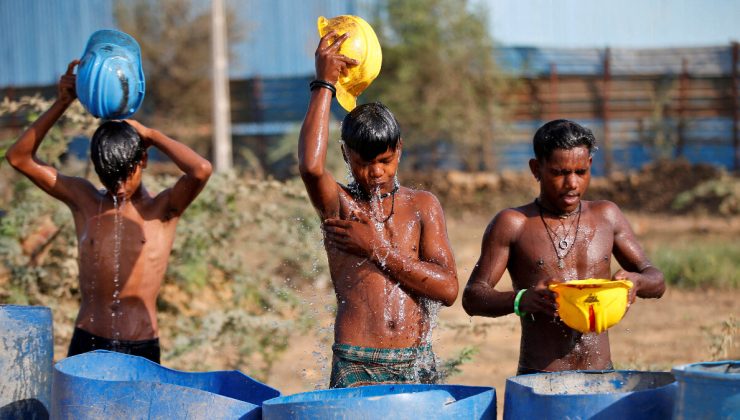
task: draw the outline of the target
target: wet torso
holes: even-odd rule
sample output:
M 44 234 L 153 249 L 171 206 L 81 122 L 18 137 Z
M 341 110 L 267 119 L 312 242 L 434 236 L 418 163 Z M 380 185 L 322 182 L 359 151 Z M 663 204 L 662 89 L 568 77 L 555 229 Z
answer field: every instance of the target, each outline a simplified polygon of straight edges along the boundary
M 327 249 L 329 265 L 337 299 L 337 314 L 335 326 L 335 342 L 365 347 L 388 348 L 410 347 L 419 345 L 429 329 L 427 313 L 435 303 L 427 299 L 419 298 L 408 292 L 368 259 L 334 249 Z M 395 205 L 392 196 L 382 199 L 382 216 L 380 206 L 372 208 L 369 202 L 355 198 L 346 190 L 340 188 L 340 219 L 351 220 L 353 212 L 364 212 L 384 231 L 390 243 L 402 252 L 418 258 L 422 227 L 420 210 L 413 204 L 416 191 L 402 187 L 395 195 Z M 383 223 L 392 210 L 394 214 Z
M 604 218 L 598 202 L 583 201 L 579 222 L 577 214 L 563 220 L 543 212 L 545 220 L 552 230 L 549 236 L 542 221 L 538 207 L 534 203 L 515 209 L 522 214 L 524 219 L 518 238 L 511 247 L 507 268 L 511 276 L 515 289 L 531 288 L 542 279 L 554 278 L 563 281 L 592 278 L 611 278 L 611 257 L 614 240 L 614 226 Z M 554 371 L 580 369 L 605 369 L 611 366 L 608 333 L 594 334 L 583 334 L 568 327 L 557 318 L 553 319 L 539 313 L 526 315 L 521 318 L 522 332 L 519 364 L 520 368 Z M 555 248 L 559 246 L 560 238 L 568 241 L 570 246 L 558 249 L 564 268 L 560 268 Z
M 93 334 L 113 339 L 128 340 L 143 340 L 157 337 L 156 299 L 165 273 L 174 237 L 177 219 L 164 220 L 161 216 L 162 210 L 145 191 L 140 198 L 119 204 L 118 211 L 110 196 L 99 194 L 97 203 L 90 203 L 73 210 L 77 234 L 81 306 L 75 325 Z

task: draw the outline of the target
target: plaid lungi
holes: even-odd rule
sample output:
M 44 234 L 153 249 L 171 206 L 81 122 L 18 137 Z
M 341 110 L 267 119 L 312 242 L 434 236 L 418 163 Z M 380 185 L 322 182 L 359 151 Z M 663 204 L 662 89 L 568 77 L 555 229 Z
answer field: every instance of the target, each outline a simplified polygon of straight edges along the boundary
M 333 352 L 333 358 L 330 382 L 330 388 L 340 388 L 379 384 L 432 384 L 437 382 L 436 362 L 435 357 L 430 345 L 418 347 L 398 348 L 372 348 L 355 346 L 344 344 L 334 344 L 332 348 Z

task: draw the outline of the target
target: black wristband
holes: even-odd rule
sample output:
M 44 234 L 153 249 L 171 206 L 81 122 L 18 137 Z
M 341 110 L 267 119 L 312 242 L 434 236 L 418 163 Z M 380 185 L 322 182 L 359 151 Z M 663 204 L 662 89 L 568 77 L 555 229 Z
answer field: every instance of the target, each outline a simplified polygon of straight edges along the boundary
M 336 97 L 336 90 L 335 86 L 328 82 L 324 80 L 318 80 L 318 79 L 310 82 L 309 87 L 310 85 L 310 90 L 312 91 L 319 88 L 325 88 L 331 91 L 332 93 L 332 97 Z

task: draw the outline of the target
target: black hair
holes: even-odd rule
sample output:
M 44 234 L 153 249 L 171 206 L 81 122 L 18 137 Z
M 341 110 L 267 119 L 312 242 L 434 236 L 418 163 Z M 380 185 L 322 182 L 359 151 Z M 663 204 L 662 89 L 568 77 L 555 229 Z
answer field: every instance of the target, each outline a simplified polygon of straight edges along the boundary
M 538 129 L 533 138 L 533 145 L 535 157 L 539 160 L 544 159 L 548 159 L 556 149 L 563 149 L 568 150 L 573 148 L 582 146 L 587 147 L 590 156 L 597 150 L 595 138 L 591 130 L 571 121 L 563 119 L 559 119 L 548 122 Z
M 93 135 L 91 142 L 91 156 L 96 172 L 104 185 L 110 192 L 115 192 L 119 184 L 127 179 L 135 170 L 144 157 L 145 148 L 137 131 L 125 121 L 107 121 L 100 125 Z
M 375 102 L 357 106 L 344 118 L 341 128 L 341 139 L 348 148 L 358 153 L 363 160 L 371 160 L 390 149 L 395 150 L 401 137 L 400 127 L 396 119 L 390 110 L 380 102 Z

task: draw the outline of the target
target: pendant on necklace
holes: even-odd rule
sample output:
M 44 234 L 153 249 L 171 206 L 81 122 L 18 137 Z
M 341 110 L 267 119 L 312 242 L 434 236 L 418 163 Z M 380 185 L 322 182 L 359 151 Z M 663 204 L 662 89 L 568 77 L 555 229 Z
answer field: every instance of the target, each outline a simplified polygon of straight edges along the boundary
M 558 245 L 561 250 L 563 250 L 567 249 L 568 245 L 568 241 L 564 239 L 560 241 Z
M 558 258 L 558 268 L 560 269 L 564 269 L 565 265 L 564 266 L 564 262 L 562 258 Z

